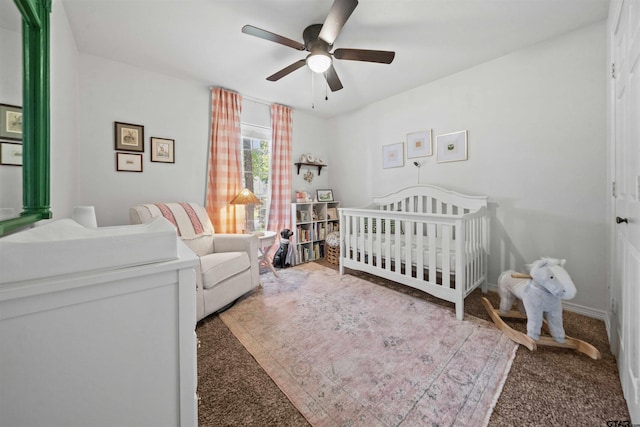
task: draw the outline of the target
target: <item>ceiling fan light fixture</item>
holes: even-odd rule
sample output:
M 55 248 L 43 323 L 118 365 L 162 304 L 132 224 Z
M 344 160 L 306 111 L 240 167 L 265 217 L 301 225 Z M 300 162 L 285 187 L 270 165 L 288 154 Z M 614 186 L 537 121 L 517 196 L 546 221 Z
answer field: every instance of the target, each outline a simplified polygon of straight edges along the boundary
M 330 67 L 332 62 L 331 57 L 327 52 L 314 52 L 307 56 L 306 62 L 309 68 L 314 72 L 319 73 L 323 73 Z

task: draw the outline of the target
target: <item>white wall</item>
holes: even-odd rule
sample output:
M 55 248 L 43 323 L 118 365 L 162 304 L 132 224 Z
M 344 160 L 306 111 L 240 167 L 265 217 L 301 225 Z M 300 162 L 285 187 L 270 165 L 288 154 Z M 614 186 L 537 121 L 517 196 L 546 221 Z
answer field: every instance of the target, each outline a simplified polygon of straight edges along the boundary
M 404 141 L 407 133 L 433 128 L 435 148 L 435 135 L 467 129 L 469 137 L 469 161 L 437 164 L 435 156 L 416 159 L 425 163 L 421 170 L 421 183 L 434 184 L 463 193 L 490 196 L 492 227 L 489 282 L 496 283 L 499 272 L 511 268 L 522 269 L 524 264 L 543 256 L 566 258 L 568 269 L 578 288 L 578 296 L 571 302 L 597 310 L 607 310 L 606 267 L 606 84 L 606 32 L 602 22 L 511 54 L 371 105 L 352 113 L 331 120 L 330 125 L 334 130 L 329 160 L 331 166 L 330 185 L 345 206 L 360 206 L 369 203 L 372 196 L 384 194 L 417 183 L 417 169 L 407 159 L 403 168 L 382 169 L 381 146 Z
M 50 196 L 51 208 L 54 219 L 71 217 L 72 207 L 79 204 L 78 165 L 80 161 L 78 151 L 79 147 L 78 132 L 79 108 L 79 86 L 78 53 L 73 35 L 71 31 L 63 4 L 60 0 L 54 0 L 52 8 L 50 42 L 51 46 L 50 59 L 51 106 L 50 161 Z
M 128 208 L 139 203 L 163 201 L 191 201 L 203 203 L 205 199 L 210 117 L 210 88 L 202 83 L 174 78 L 105 59 L 83 54 L 80 58 L 80 160 L 78 166 L 81 204 L 95 205 L 99 226 L 129 223 Z M 145 151 L 143 155 L 143 173 L 115 172 L 114 121 L 144 125 Z M 294 157 L 300 144 L 304 149 L 326 141 L 317 134 L 324 132 L 323 121 L 302 113 L 294 112 Z M 175 164 L 154 163 L 150 161 L 149 140 L 151 136 L 175 139 Z M 269 125 L 269 110 L 267 105 L 243 101 L 243 120 L 258 125 Z M 326 186 L 326 175 L 317 181 Z M 324 150 L 312 149 L 319 154 L 325 154 Z
M 93 56 L 82 54 L 80 58 L 80 162 L 79 166 L 80 196 L 82 204 L 95 205 L 99 226 L 129 223 L 128 208 L 136 204 L 163 201 L 183 201 L 204 202 L 205 177 L 207 162 L 210 99 L 208 86 L 195 82 L 177 79 Z M 136 124 L 144 126 L 143 173 L 115 171 L 114 126 L 115 121 Z M 175 164 L 155 163 L 150 161 L 150 137 L 175 139 Z
M 322 158 L 328 165 L 328 160 L 330 147 L 327 120 L 314 117 L 306 113 L 299 111 L 294 111 L 293 116 L 293 142 L 292 163 L 298 162 L 302 154 L 312 153 L 316 158 Z M 307 191 L 312 197 L 316 197 L 316 189 L 329 189 L 329 177 L 331 164 L 320 169 L 320 174 L 318 174 L 318 168 L 314 166 L 302 166 L 298 175 L 297 167 L 293 166 L 292 185 L 293 194 L 291 199 L 295 202 L 295 191 L 300 190 Z M 305 181 L 304 176 L 307 171 L 311 171 L 314 179 L 310 182 Z

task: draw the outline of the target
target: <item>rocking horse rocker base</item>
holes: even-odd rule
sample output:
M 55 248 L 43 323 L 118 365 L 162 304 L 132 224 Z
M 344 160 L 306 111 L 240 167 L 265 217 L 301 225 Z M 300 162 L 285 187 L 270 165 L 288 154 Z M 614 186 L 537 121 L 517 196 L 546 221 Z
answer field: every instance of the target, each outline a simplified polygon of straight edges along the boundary
M 518 311 L 511 311 L 504 313 L 499 310 L 494 308 L 491 303 L 486 297 L 482 297 L 482 302 L 492 320 L 501 331 L 509 338 L 515 342 L 526 347 L 531 351 L 535 351 L 538 345 L 572 349 L 584 354 L 596 360 L 601 359 L 601 354 L 594 346 L 580 339 L 570 337 L 565 335 L 565 343 L 560 343 L 548 336 L 541 336 L 537 341 L 525 334 L 510 327 L 502 318 L 507 318 L 526 319 L 526 316 Z M 543 322 L 543 328 L 548 331 L 548 325 L 545 319 Z

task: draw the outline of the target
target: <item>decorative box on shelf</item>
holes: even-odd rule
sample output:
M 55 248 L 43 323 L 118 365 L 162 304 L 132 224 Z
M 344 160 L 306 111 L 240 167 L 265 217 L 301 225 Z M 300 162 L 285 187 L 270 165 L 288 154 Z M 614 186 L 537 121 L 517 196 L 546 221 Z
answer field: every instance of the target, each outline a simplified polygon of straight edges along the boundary
M 339 202 L 333 201 L 331 202 L 319 202 L 297 203 L 292 203 L 292 217 L 295 218 L 295 227 L 293 239 L 296 264 L 303 263 L 325 257 L 325 240 L 328 234 L 335 231 L 339 231 L 339 218 L 337 212 L 339 206 Z

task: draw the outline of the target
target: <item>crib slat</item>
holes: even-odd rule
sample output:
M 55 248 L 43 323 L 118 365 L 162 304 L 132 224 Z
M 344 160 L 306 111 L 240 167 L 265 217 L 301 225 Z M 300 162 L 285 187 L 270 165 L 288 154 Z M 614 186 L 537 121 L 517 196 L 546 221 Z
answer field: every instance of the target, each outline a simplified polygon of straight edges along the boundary
M 382 261 L 383 255 L 381 249 L 382 240 L 381 227 L 377 225 L 375 232 L 375 248 L 374 253 L 376 257 L 376 267 L 378 268 L 382 268 Z M 377 219 L 376 222 L 379 222 L 379 219 Z
M 446 288 L 451 288 L 451 284 L 450 280 L 451 274 L 450 256 L 451 244 L 451 227 L 447 225 L 442 227 L 442 269 L 442 286 Z
M 474 266 L 475 270 L 474 279 L 472 282 L 472 285 L 479 280 L 481 274 L 480 271 L 481 269 L 479 245 L 480 240 L 479 239 L 479 223 L 478 218 L 474 218 L 473 225 L 474 223 L 474 234 L 473 243 L 474 249 L 473 253 L 474 259 Z
M 394 258 L 396 263 L 394 263 L 395 267 L 394 272 L 401 274 L 402 263 L 401 252 L 401 246 L 400 223 L 396 220 L 393 240 L 395 243 L 395 254 Z M 391 220 L 388 219 L 386 229 L 388 234 L 391 232 Z
M 360 237 L 356 239 L 356 248 L 354 251 L 354 257 L 361 262 L 364 263 L 364 258 L 365 254 L 363 249 L 364 245 L 365 223 L 365 217 L 362 216 L 358 217 L 359 225 L 359 231 L 358 235 Z
M 390 227 L 385 227 L 384 232 L 385 245 L 384 250 L 385 269 L 390 271 L 392 270 L 391 255 L 391 242 L 392 244 L 390 237 Z M 380 223 L 379 227 L 382 228 L 382 226 Z
M 474 223 L 474 237 L 473 241 L 474 249 L 474 266 L 475 270 L 474 279 L 472 282 L 472 284 L 476 282 L 480 279 L 481 275 L 481 254 L 479 245 L 481 241 L 480 236 L 480 227 L 479 218 L 474 218 L 473 225 Z
M 340 252 L 340 257 L 343 258 L 349 259 L 349 255 L 351 244 L 351 228 L 350 224 L 351 220 L 351 216 L 341 211 L 340 222 L 341 243 Z
M 367 219 L 368 227 L 365 234 L 365 241 L 363 242 L 363 246 L 365 250 L 365 257 L 363 261 L 367 265 L 373 265 L 372 241 L 373 237 L 372 218 L 370 215 Z
M 437 281 L 437 256 L 436 233 L 436 223 L 427 223 L 428 249 L 428 258 L 429 278 L 429 282 L 436 283 Z
M 456 255 L 455 276 L 455 289 L 458 294 L 462 294 L 465 292 L 466 284 L 466 258 L 464 242 L 466 237 L 465 232 L 464 225 L 462 220 L 455 220 L 455 251 Z
M 415 222 L 416 234 L 415 255 L 416 275 L 417 280 L 424 280 L 424 247 L 424 224 L 421 222 Z M 411 254 L 413 251 L 411 247 L 406 251 Z M 409 238 L 407 243 L 411 243 Z
M 471 259 L 469 263 L 471 272 L 468 281 L 467 290 L 471 288 L 472 284 L 475 282 L 477 275 L 477 261 L 475 243 L 476 239 L 476 235 L 475 218 L 469 221 L 469 232 L 468 237 L 469 243 L 469 255 Z
M 411 277 L 411 268 L 412 263 L 411 248 L 411 233 L 400 234 L 400 240 L 394 240 L 401 248 L 401 254 L 403 254 L 402 262 L 404 263 L 405 269 L 404 276 Z M 395 221 L 395 228 L 402 227 L 405 225 L 400 221 Z M 394 233 L 395 237 L 398 235 Z

